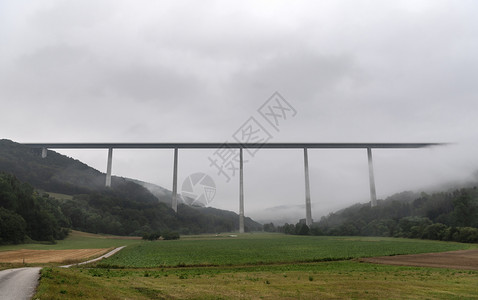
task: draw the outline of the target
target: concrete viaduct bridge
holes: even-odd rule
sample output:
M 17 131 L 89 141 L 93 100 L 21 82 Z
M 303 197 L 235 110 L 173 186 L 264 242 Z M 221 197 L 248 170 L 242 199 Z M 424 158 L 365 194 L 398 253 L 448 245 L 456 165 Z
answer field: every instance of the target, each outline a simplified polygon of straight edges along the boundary
M 308 149 L 366 149 L 368 158 L 369 177 L 371 204 L 372 207 L 377 205 L 372 155 L 372 149 L 389 149 L 422 148 L 441 145 L 443 143 L 25 143 L 26 146 L 42 149 L 42 157 L 46 157 L 47 153 L 47 149 L 108 149 L 107 168 L 105 186 L 111 187 L 111 177 L 113 149 L 174 149 L 172 208 L 177 213 L 177 204 L 178 200 L 177 189 L 177 181 L 178 149 L 217 149 L 226 147 L 232 149 L 239 149 L 239 232 L 244 232 L 244 204 L 243 181 L 243 149 L 303 149 L 304 155 L 305 192 L 306 223 L 309 227 L 312 223 L 309 174 L 308 161 Z

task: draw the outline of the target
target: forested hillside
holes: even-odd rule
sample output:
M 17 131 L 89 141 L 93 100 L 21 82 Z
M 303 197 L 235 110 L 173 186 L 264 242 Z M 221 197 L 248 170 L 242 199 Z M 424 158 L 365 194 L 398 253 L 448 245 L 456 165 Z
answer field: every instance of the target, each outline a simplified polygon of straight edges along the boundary
M 123 187 L 89 194 L 75 195 L 72 200 L 66 200 L 60 204 L 61 209 L 70 220 L 74 229 L 95 233 L 105 233 L 119 235 L 129 235 L 142 236 L 148 233 L 174 231 L 184 234 L 214 233 L 235 231 L 239 226 L 238 215 L 232 212 L 209 208 L 200 208 L 192 207 L 182 204 L 178 205 L 178 213 L 174 212 L 170 207 L 154 198 L 150 198 L 150 193 L 147 198 L 129 197 L 125 196 L 124 191 L 129 191 L 129 187 L 134 183 L 127 182 Z M 246 217 L 245 225 L 246 231 L 254 231 L 261 230 L 263 226 Z
M 30 185 L 22 183 L 13 176 L 8 174 L 0 173 L 0 244 L 13 243 L 21 243 L 28 239 L 53 242 L 54 240 L 63 239 L 68 233 L 68 229 L 71 225 L 69 219 L 62 212 L 59 201 L 50 198 L 46 195 L 39 195 Z
M 292 234 L 334 235 L 343 236 L 352 236 L 356 235 L 416 238 L 478 243 L 478 191 L 476 187 L 471 187 L 430 194 L 424 193 L 403 192 L 392 196 L 382 201 L 378 201 L 377 207 L 370 207 L 370 203 L 354 205 L 335 213 L 330 214 L 308 228 L 303 224 L 287 224 L 274 230 Z M 265 227 L 270 231 L 271 224 Z
M 113 177 L 111 189 L 104 187 L 106 175 L 80 162 L 49 150 L 47 158 L 41 158 L 40 151 L 6 140 L 0 140 L 0 170 L 7 181 L 14 182 L 14 186 L 21 186 L 30 193 L 36 203 L 43 203 L 59 214 L 56 221 L 63 220 L 60 227 L 77 229 L 89 232 L 125 235 L 142 235 L 154 232 L 175 231 L 182 233 L 212 233 L 238 230 L 239 222 L 237 213 L 209 208 L 197 208 L 179 204 L 177 215 L 166 203 L 170 203 L 170 194 L 164 193 L 167 198 L 160 201 L 143 186 L 125 178 Z M 4 197 L 0 206 L 7 210 L 1 210 L 0 214 L 10 221 L 26 225 L 24 237 L 10 242 L 20 242 L 27 237 L 38 240 L 60 239 L 62 235 L 54 234 L 47 236 L 34 234 L 28 218 L 24 217 L 25 224 L 18 217 L 17 205 L 21 205 L 20 196 L 12 196 L 7 186 L 0 186 L 0 191 Z M 260 230 L 263 226 L 246 217 L 245 229 L 249 231 Z M 59 200 L 53 199 L 48 193 L 58 193 L 72 196 Z
M 20 181 L 29 183 L 36 188 L 47 191 L 71 195 L 78 194 L 87 193 L 104 189 L 105 183 L 105 175 L 102 173 L 77 160 L 65 156 L 53 151 L 49 151 L 46 158 L 41 158 L 41 149 L 35 149 L 7 140 L 0 140 L 0 171 L 15 175 Z M 112 184 L 120 184 L 124 179 L 113 177 Z

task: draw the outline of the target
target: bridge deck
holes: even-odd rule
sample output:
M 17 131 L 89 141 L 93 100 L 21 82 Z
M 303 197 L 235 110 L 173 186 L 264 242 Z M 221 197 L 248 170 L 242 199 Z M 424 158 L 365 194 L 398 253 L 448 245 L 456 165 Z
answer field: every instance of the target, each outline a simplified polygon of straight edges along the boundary
M 63 149 L 107 149 L 111 148 L 120 149 L 172 149 L 176 148 L 181 149 L 211 149 L 227 147 L 230 148 L 253 148 L 276 149 L 284 149 L 317 148 L 334 149 L 347 148 L 351 149 L 356 148 L 387 148 L 391 149 L 396 148 L 422 148 L 432 146 L 444 145 L 444 143 L 25 143 L 22 145 L 38 148 Z

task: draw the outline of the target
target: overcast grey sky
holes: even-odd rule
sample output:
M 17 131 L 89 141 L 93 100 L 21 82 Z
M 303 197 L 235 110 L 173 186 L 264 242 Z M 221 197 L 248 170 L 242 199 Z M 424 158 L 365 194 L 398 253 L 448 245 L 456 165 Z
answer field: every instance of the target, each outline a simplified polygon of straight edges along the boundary
M 271 142 L 453 142 L 452 146 L 420 150 L 375 150 L 374 157 L 378 197 L 383 197 L 407 189 L 420 189 L 451 180 L 467 180 L 478 167 L 478 55 L 478 1 L 230 1 L 45 1 L 7 1 L 0 2 L 0 137 L 20 142 L 214 142 L 233 141 L 233 134 L 252 116 L 270 133 Z M 304 204 L 303 158 L 300 150 L 260 150 L 245 166 L 245 213 L 264 220 L 267 213 L 294 215 L 292 207 L 281 211 L 269 208 L 286 205 L 299 206 Z M 366 150 L 311 150 L 309 154 L 314 218 L 352 203 L 369 201 Z M 113 174 L 141 179 L 172 188 L 172 150 L 118 150 L 114 152 Z M 238 211 L 238 175 L 227 182 L 208 162 L 214 151 L 184 151 L 179 152 L 179 183 L 195 171 L 212 175 L 218 189 L 212 206 Z M 276 131 L 257 111 L 277 90 L 298 113 L 286 117 Z M 81 160 L 102 171 L 106 170 L 106 150 L 60 151 Z

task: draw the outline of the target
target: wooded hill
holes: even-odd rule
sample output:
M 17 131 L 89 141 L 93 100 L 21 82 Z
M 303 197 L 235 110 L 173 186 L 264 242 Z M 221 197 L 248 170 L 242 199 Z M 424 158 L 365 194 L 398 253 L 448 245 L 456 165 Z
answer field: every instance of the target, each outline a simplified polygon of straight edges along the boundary
M 238 215 L 233 212 L 210 208 L 192 207 L 180 204 L 177 215 L 166 203 L 171 203 L 171 195 L 165 194 L 160 201 L 142 186 L 128 179 L 113 176 L 111 189 L 104 187 L 105 175 L 81 162 L 49 150 L 47 158 L 41 158 L 41 149 L 33 149 L 8 140 L 0 140 L 0 166 L 1 178 L 6 182 L 4 186 L 0 186 L 0 201 L 1 213 L 8 215 L 7 211 L 17 214 L 8 218 L 18 220 L 18 216 L 22 217 L 28 228 L 30 219 L 23 217 L 16 208 L 12 208 L 11 203 L 15 203 L 27 193 L 40 208 L 48 212 L 47 206 L 54 208 L 60 214 L 54 217 L 65 221 L 58 223 L 58 228 L 71 228 L 88 232 L 124 235 L 142 235 L 154 232 L 177 231 L 181 233 L 207 233 L 228 232 L 236 230 L 239 226 Z M 262 225 L 245 217 L 245 230 L 249 231 L 262 230 Z M 25 235 L 33 239 L 51 240 L 51 238 L 39 237 L 26 230 Z M 48 193 L 58 193 L 72 196 L 55 198 Z M 26 192 L 15 194 L 21 186 Z M 54 239 L 61 238 L 61 235 L 52 234 Z M 1 193 L 8 190 L 15 191 Z
M 275 228 L 272 223 L 264 225 L 268 231 L 277 231 L 292 234 L 302 234 L 348 236 L 374 236 L 395 237 L 416 238 L 474 243 L 478 242 L 478 188 L 474 186 L 430 194 L 424 193 L 404 192 L 396 194 L 384 200 L 379 200 L 377 207 L 371 207 L 370 203 L 356 204 L 322 218 L 309 228 L 304 223 L 288 224 Z
M 19 182 L 13 175 L 0 173 L 0 244 L 11 243 L 21 243 L 30 238 L 39 241 L 47 241 L 52 242 L 56 239 L 63 239 L 68 233 L 68 229 L 71 225 L 68 219 L 59 208 L 59 202 L 46 196 L 39 196 L 30 185 Z

